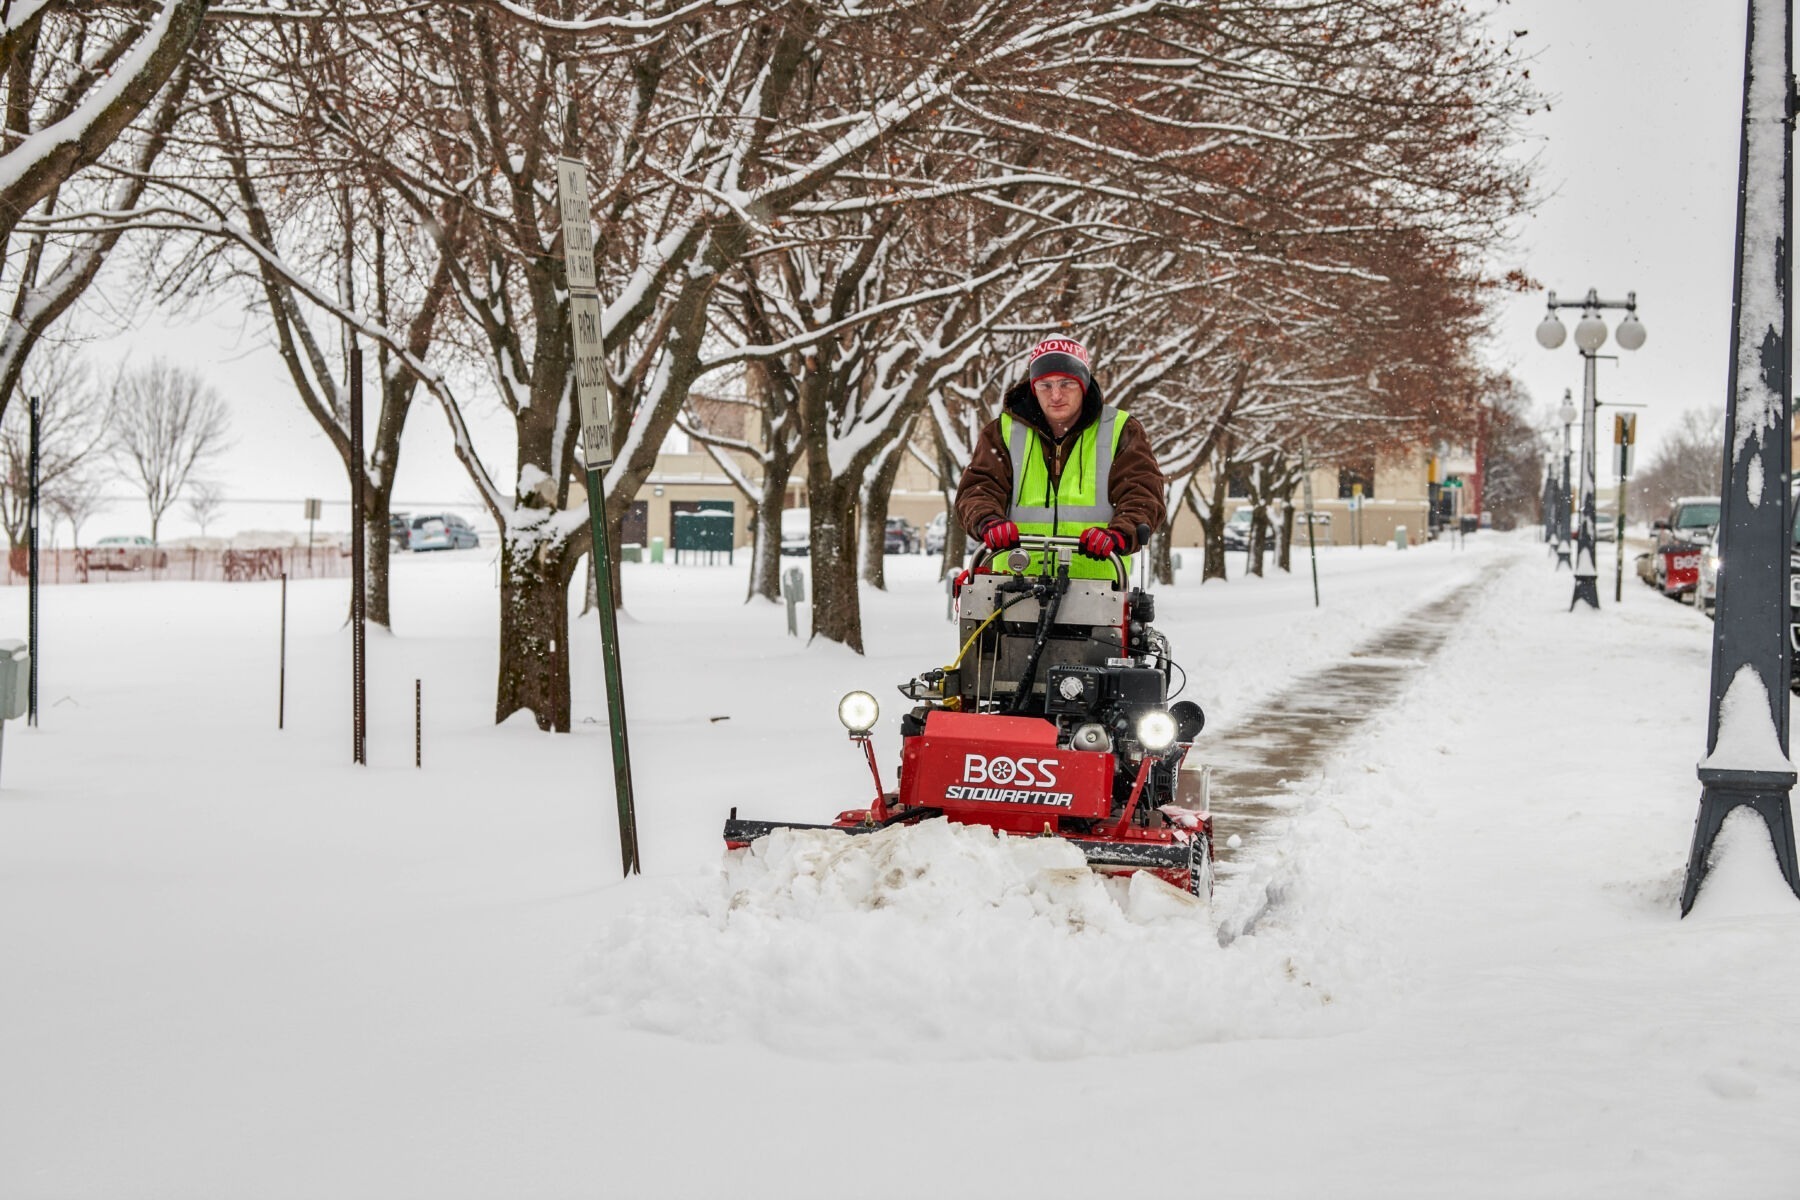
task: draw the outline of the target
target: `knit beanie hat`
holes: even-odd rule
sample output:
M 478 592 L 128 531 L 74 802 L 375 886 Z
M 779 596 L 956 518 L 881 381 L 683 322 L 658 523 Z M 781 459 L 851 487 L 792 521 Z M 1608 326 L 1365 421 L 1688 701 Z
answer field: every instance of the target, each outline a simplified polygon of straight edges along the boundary
M 1028 361 L 1028 380 L 1032 383 L 1049 376 L 1062 375 L 1077 379 L 1085 390 L 1092 381 L 1088 352 L 1079 342 L 1067 338 L 1053 337 L 1042 340 L 1032 349 Z

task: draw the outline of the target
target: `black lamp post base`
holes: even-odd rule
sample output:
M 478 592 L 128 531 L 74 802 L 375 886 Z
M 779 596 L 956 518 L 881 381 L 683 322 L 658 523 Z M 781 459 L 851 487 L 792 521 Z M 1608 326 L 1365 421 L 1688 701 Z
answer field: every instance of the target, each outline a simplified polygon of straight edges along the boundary
M 1570 607 L 1571 612 L 1577 604 L 1584 601 L 1594 608 L 1599 609 L 1600 605 L 1597 592 L 1597 577 L 1589 576 L 1576 576 Z
M 1800 865 L 1796 859 L 1795 838 L 1789 790 L 1793 780 L 1790 774 L 1785 785 L 1764 786 L 1705 781 L 1679 910 L 1684 918 L 1693 907 L 1700 887 L 1709 869 L 1712 847 L 1726 817 L 1738 806 L 1749 806 L 1761 815 L 1769 831 L 1781 873 L 1796 897 L 1800 899 Z
M 1566 567 L 1572 569 L 1572 561 L 1570 551 L 1564 548 L 1560 548 L 1555 551 L 1556 555 L 1556 562 L 1553 567 L 1553 571 Z

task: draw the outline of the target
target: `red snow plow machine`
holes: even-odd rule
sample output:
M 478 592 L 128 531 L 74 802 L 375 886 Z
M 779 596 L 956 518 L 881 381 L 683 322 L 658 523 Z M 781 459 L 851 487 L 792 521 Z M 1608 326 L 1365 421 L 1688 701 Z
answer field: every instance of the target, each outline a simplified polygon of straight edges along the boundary
M 983 549 L 966 575 L 958 595 L 959 648 L 955 661 L 917 676 L 898 688 L 915 706 L 902 717 L 898 789 L 885 790 L 871 735 L 880 714 L 875 696 L 858 690 L 843 697 L 837 712 L 874 776 L 874 800 L 820 825 L 741 819 L 733 808 L 723 830 L 727 848 L 741 849 L 776 829 L 831 829 L 854 835 L 941 817 L 956 823 L 985 826 L 1015 837 L 1061 837 L 1080 849 L 1092 870 L 1123 875 L 1145 871 L 1197 897 L 1211 895 L 1213 855 L 1206 769 L 1187 760 L 1191 744 L 1204 726 L 1204 714 L 1194 701 L 1171 701 L 1171 673 L 1178 673 L 1165 636 L 1153 629 L 1154 597 L 1129 585 L 1125 563 L 1114 556 L 1111 579 L 1070 578 L 1076 538 L 1027 537 L 1000 561 Z

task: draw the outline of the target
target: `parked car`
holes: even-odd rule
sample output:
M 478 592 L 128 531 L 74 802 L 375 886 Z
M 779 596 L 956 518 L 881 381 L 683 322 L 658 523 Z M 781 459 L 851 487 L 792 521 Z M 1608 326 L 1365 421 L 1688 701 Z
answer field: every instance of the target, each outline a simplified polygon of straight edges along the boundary
M 927 526 L 924 535 L 924 549 L 927 554 L 942 554 L 946 542 L 948 518 L 946 513 L 938 513 Z
M 1716 605 L 1719 558 L 1718 546 L 1716 542 L 1707 546 L 1702 553 L 1697 586 L 1693 593 L 1695 603 L 1702 613 L 1712 617 Z
M 1800 655 L 1800 487 L 1790 494 L 1790 510 L 1795 512 L 1793 527 L 1791 531 L 1789 607 L 1790 690 L 1800 694 L 1800 664 L 1793 661 L 1794 655 Z
M 99 539 L 89 555 L 89 567 L 106 570 L 122 570 L 139 571 L 147 568 L 162 569 L 168 566 L 168 555 L 147 537 L 139 535 L 116 535 Z
M 916 527 L 905 518 L 889 516 L 886 522 L 884 545 L 884 553 L 917 553 L 922 551 L 922 540 Z
M 418 515 L 411 520 L 408 542 L 409 549 L 415 552 L 458 549 L 479 546 L 479 537 L 466 521 L 454 513 Z
M 810 509 L 803 507 L 783 510 L 780 515 L 780 554 L 784 556 L 805 556 L 810 554 Z
M 1223 537 L 1224 548 L 1228 550 L 1244 550 L 1248 548 L 1254 513 L 1254 509 L 1250 507 L 1241 507 L 1232 513 L 1224 526 Z
M 390 513 L 390 550 L 410 550 L 411 523 L 409 513 Z
M 1678 598 L 1697 589 L 1705 549 L 1713 544 L 1720 515 L 1721 499 L 1716 496 L 1686 496 L 1675 500 L 1667 517 L 1652 521 L 1653 548 L 1650 557 L 1648 581 L 1666 596 Z
M 1595 538 L 1597 542 L 1615 542 L 1617 535 L 1617 513 L 1611 506 L 1596 506 Z

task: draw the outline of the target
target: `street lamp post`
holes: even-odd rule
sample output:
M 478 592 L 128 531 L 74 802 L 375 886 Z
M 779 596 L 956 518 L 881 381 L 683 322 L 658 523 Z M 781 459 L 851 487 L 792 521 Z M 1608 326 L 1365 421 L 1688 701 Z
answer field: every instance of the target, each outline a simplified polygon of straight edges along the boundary
M 1555 523 L 1556 501 L 1559 494 L 1554 462 L 1547 463 L 1541 503 L 1543 542 L 1554 550 L 1556 527 Z
M 1733 811 L 1747 807 L 1762 818 L 1779 871 L 1792 892 L 1800 896 L 1800 877 L 1791 798 L 1797 775 L 1789 753 L 1792 595 L 1790 479 L 1792 390 L 1792 190 L 1791 144 L 1794 107 L 1791 2 L 1748 0 L 1733 302 L 1733 338 L 1728 373 L 1718 552 L 1730 569 L 1720 573 L 1714 625 L 1706 757 L 1697 766 L 1703 786 L 1679 908 L 1688 915 L 1713 864 L 1715 841 Z
M 1558 301 L 1555 291 L 1548 294 L 1548 312 L 1536 330 L 1537 341 L 1548 350 L 1560 347 L 1568 333 L 1557 315 L 1557 308 L 1580 306 L 1583 314 L 1575 329 L 1575 340 L 1584 362 L 1584 392 L 1582 408 L 1582 452 L 1579 524 L 1577 530 L 1574 564 L 1575 585 L 1570 608 L 1583 601 L 1598 609 L 1596 543 L 1596 473 L 1597 353 L 1609 334 L 1600 309 L 1626 309 L 1615 335 L 1621 348 L 1634 351 L 1643 345 L 1646 333 L 1636 314 L 1635 292 L 1628 292 L 1625 301 L 1602 300 L 1592 288 L 1580 301 Z
M 1569 390 L 1565 388 L 1565 396 L 1558 414 L 1563 424 L 1562 468 L 1556 515 L 1556 568 L 1570 565 L 1571 464 L 1572 448 L 1570 431 L 1578 413 Z

